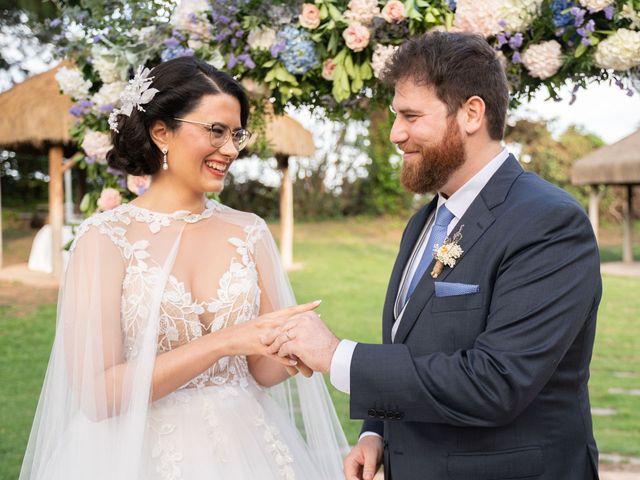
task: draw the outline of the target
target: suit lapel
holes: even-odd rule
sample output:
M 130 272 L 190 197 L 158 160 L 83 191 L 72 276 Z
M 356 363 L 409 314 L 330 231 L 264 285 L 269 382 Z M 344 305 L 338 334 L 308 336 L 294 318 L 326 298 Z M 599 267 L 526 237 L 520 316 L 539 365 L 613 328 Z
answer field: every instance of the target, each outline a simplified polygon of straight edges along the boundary
M 511 186 L 515 180 L 523 171 L 514 156 L 512 154 L 494 175 L 470 206 L 458 223 L 452 235 L 464 225 L 462 232 L 462 237 L 459 243 L 463 252 L 457 263 L 461 262 L 465 256 L 470 254 L 470 250 L 478 240 L 494 222 L 495 218 L 491 211 L 495 206 L 503 202 Z M 419 282 L 406 307 L 394 339 L 394 343 L 400 343 L 404 341 L 426 305 L 433 296 L 435 288 L 435 280 L 444 281 L 453 269 L 445 266 L 437 279 L 433 279 L 430 274 L 436 261 L 432 262 Z
M 437 206 L 437 195 L 433 200 L 422 208 L 413 218 L 408 225 L 407 230 L 402 240 L 397 258 L 393 268 L 386 296 L 383 314 L 383 343 L 391 343 L 391 331 L 394 320 L 394 307 L 398 293 L 399 288 L 404 270 L 427 220 L 432 212 Z

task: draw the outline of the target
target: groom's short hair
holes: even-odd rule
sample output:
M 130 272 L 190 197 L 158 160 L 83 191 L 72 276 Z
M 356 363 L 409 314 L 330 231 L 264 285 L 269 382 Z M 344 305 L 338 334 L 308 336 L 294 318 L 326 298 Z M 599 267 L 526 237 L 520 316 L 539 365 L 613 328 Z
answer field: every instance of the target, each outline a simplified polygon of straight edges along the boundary
M 473 96 L 480 96 L 485 103 L 488 133 L 493 140 L 501 140 L 504 134 L 506 114 L 509 101 L 508 85 L 505 72 L 493 48 L 480 36 L 476 34 L 457 32 L 432 32 L 412 38 L 399 47 L 389 60 L 382 73 L 382 82 L 392 88 L 398 81 L 410 79 L 419 84 L 433 88 L 438 98 L 446 104 L 450 114 L 456 113 L 466 100 Z

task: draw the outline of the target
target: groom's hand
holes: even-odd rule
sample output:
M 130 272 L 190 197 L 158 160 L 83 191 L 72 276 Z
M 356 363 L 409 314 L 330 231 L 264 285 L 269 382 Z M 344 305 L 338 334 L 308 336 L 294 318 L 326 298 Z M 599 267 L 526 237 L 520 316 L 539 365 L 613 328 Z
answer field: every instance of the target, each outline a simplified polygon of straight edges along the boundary
M 344 472 L 346 480 L 372 480 L 374 477 L 381 463 L 383 452 L 383 439 L 376 435 L 368 435 L 362 437 L 352 449 L 344 461 Z
M 277 355 L 281 357 L 294 356 L 298 358 L 306 365 L 313 370 L 325 373 L 329 372 L 333 355 L 339 343 L 339 339 L 327 328 L 318 315 L 313 312 L 306 312 L 293 317 L 276 332 L 262 341 L 268 346 L 268 353 Z

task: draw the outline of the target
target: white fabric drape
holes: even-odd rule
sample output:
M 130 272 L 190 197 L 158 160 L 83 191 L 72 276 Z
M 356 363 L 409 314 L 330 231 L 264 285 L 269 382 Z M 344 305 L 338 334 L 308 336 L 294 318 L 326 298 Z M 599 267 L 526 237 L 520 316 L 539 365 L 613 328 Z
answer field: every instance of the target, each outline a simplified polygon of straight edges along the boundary
M 181 478 L 178 474 L 188 471 L 189 452 L 188 441 L 176 436 L 170 448 L 155 441 L 149 420 L 172 399 L 150 402 L 152 373 L 157 355 L 173 350 L 202 335 L 296 303 L 287 278 L 280 265 L 276 246 L 264 222 L 255 216 L 235 211 L 210 200 L 205 211 L 198 215 L 181 212 L 162 215 L 127 204 L 89 218 L 78 230 L 61 290 L 54 343 L 19 480 Z M 341 460 L 348 448 L 321 374 L 308 379 L 297 376 L 273 388 L 269 392 L 297 428 L 317 474 L 308 478 L 342 479 Z M 269 418 L 269 409 L 247 371 L 244 357 L 227 357 L 168 397 L 200 395 L 203 405 L 217 405 L 216 410 L 236 407 L 217 397 L 226 389 L 260 401 L 255 406 Z M 293 468 L 303 468 L 304 461 L 295 459 L 307 455 L 297 446 L 291 446 Z M 232 436 L 219 426 L 217 434 Z M 150 467 L 150 458 L 157 458 L 156 466 Z M 171 428 L 181 428 L 176 420 Z

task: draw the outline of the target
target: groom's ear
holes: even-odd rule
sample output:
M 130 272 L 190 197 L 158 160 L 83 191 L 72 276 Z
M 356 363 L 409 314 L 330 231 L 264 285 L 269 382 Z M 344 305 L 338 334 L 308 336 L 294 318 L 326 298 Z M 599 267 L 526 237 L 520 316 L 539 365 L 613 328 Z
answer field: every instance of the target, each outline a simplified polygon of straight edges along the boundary
M 484 100 L 478 96 L 472 96 L 462 105 L 461 110 L 462 117 L 461 119 L 463 128 L 467 135 L 474 135 L 484 126 L 486 121 L 485 116 L 485 110 L 486 108 Z

